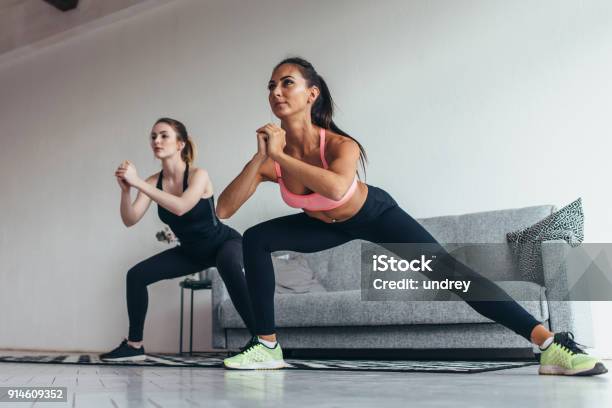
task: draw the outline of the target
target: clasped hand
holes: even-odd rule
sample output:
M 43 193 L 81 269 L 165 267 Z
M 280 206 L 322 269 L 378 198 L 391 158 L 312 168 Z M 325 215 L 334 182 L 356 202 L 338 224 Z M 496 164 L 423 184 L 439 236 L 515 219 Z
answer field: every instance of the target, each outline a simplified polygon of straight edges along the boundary
M 128 190 L 130 187 L 135 185 L 139 179 L 136 168 L 129 160 L 124 160 L 115 171 L 115 176 L 122 190 Z
M 286 145 L 285 130 L 275 124 L 269 123 L 257 129 L 258 149 L 258 153 L 269 156 L 273 159 L 275 159 L 283 153 L 284 148 Z

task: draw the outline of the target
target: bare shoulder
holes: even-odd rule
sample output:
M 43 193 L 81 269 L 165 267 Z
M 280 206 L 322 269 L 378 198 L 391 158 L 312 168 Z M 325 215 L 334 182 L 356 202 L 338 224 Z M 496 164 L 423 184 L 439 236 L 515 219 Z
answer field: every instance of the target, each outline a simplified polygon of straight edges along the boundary
M 160 172 L 158 172 L 150 176 L 145 180 L 147 183 L 152 185 L 156 185 L 158 179 L 160 174 Z
M 209 178 L 209 173 L 205 169 L 198 167 L 193 166 L 195 167 L 190 168 L 189 171 L 189 178 L 193 178 L 195 176 L 199 178 L 205 178 L 205 179 Z
M 350 154 L 359 156 L 360 151 L 359 146 L 356 141 L 346 136 L 338 134 L 328 129 L 326 132 L 326 157 L 330 152 L 333 157 L 338 157 L 339 155 L 343 155 Z
M 193 166 L 195 167 L 190 168 L 189 171 L 188 182 L 189 180 L 190 185 L 192 184 L 200 186 L 204 188 L 204 195 L 208 196 L 208 195 L 212 194 L 212 182 L 209 176 L 209 173 L 205 169 Z

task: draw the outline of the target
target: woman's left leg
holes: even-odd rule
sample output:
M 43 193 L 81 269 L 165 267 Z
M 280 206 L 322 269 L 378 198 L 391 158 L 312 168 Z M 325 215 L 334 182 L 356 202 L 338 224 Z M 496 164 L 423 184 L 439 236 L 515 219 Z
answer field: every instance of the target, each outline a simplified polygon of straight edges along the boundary
M 509 328 L 530 341 L 533 329 L 541 323 L 539 322 L 504 291 L 494 283 L 459 261 L 443 249 L 441 245 L 437 248 L 438 256 L 437 261 L 438 267 L 434 267 L 432 272 L 427 272 L 426 276 L 432 280 L 442 280 L 448 278 L 463 280 L 469 280 L 471 284 L 469 290 L 465 293 L 461 290 L 451 290 L 466 301 L 472 308 L 482 315 Z M 388 243 L 407 243 L 438 244 L 434 237 L 420 224 L 398 206 L 394 206 L 384 212 L 373 220 L 359 226 L 354 232 L 362 239 L 381 244 Z M 478 300 L 483 298 L 496 300 Z
M 585 353 L 574 340 L 572 333 L 564 332 L 554 334 L 549 331 L 538 321 L 497 285 L 454 258 L 440 246 L 436 248 L 442 259 L 443 267 L 434 272 L 427 272 L 427 276 L 435 281 L 445 279 L 451 275 L 462 280 L 471 280 L 471 290 L 465 293 L 460 290 L 452 291 L 462 298 L 475 310 L 484 316 L 503 325 L 539 346 L 541 350 L 539 374 L 591 376 L 607 373 L 607 369 L 599 359 Z M 381 244 L 388 243 L 420 243 L 437 244 L 436 240 L 422 226 L 399 207 L 395 206 L 384 212 L 372 222 L 361 225 L 356 232 L 361 238 Z M 497 299 L 493 301 L 474 300 L 474 298 Z
M 223 242 L 216 253 L 216 267 L 225 285 L 231 300 L 234 306 L 252 335 L 255 336 L 255 320 L 247 285 L 243 267 L 243 260 L 242 237 L 237 237 Z

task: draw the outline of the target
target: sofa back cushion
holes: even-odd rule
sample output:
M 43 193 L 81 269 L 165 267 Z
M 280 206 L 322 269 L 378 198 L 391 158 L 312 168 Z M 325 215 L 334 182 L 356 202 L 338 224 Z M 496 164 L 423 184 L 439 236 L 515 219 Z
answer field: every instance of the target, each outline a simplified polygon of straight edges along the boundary
M 507 232 L 527 227 L 550 215 L 556 208 L 551 205 L 541 205 L 522 208 L 491 211 L 451 216 L 436 217 L 418 220 L 439 242 L 457 244 L 447 246 L 448 250 L 461 261 L 488 278 L 495 280 L 521 280 L 522 276 L 518 271 L 517 265 L 506 239 Z M 462 245 L 471 243 L 485 245 Z

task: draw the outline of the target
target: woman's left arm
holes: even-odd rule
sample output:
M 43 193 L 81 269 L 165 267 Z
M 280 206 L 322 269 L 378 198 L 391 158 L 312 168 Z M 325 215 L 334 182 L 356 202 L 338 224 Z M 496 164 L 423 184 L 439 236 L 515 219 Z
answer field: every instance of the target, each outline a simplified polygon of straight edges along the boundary
M 329 143 L 328 150 L 332 158 L 328 163 L 329 167 L 326 169 L 303 162 L 286 154 L 281 150 L 270 156 L 303 184 L 311 190 L 335 201 L 341 200 L 349 189 L 354 180 L 360 155 L 360 151 L 356 143 L 351 140 L 345 140 L 335 143 Z
M 138 177 L 135 166 L 130 163 L 123 176 L 128 183 L 149 197 L 158 204 L 177 216 L 181 216 L 193 208 L 198 202 L 206 190 L 210 182 L 210 179 L 206 170 L 200 168 L 196 169 L 190 178 L 188 187 L 180 197 L 163 191 L 141 179 Z

